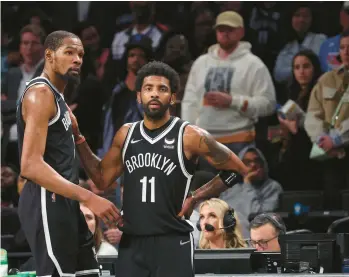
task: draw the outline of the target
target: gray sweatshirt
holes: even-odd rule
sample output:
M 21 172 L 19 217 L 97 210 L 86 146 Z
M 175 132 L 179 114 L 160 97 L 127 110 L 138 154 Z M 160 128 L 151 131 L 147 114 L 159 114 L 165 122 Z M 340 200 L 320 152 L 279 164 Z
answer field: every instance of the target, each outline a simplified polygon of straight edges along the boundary
M 237 184 L 220 195 L 220 198 L 228 203 L 238 214 L 242 225 L 244 237 L 246 238 L 246 234 L 249 234 L 249 225 L 248 216 L 253 213 L 257 213 L 275 211 L 278 206 L 279 197 L 283 190 L 280 184 L 276 181 L 268 177 L 268 167 L 266 159 L 260 150 L 252 146 L 250 146 L 243 149 L 239 154 L 240 159 L 242 160 L 247 150 L 254 149 L 259 155 L 264 162 L 264 168 L 266 179 L 256 184 Z

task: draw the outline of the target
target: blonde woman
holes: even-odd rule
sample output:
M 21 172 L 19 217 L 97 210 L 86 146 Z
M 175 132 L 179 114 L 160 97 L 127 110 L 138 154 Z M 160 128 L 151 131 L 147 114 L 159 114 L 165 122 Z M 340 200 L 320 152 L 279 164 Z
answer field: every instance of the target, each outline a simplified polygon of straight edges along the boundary
M 89 229 L 94 236 L 95 245 L 95 249 L 98 256 L 109 255 L 116 255 L 119 253 L 118 252 L 115 247 L 105 240 L 104 240 L 102 231 L 99 224 L 99 218 L 88 208 L 84 205 L 80 203 L 80 209 L 84 216 Z
M 200 217 L 196 227 L 201 231 L 199 245 L 199 249 L 209 249 L 232 248 L 242 248 L 247 246 L 247 245 L 242 236 L 240 223 L 233 209 L 230 208 L 228 204 L 224 201 L 216 198 L 211 199 L 203 202 L 199 207 Z

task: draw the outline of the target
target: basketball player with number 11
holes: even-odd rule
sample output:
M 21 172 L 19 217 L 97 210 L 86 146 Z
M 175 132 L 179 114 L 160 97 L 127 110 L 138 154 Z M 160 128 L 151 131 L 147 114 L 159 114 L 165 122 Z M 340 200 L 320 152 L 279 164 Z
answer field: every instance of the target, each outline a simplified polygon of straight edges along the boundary
M 170 116 L 169 108 L 175 101 L 176 93 L 179 88 L 179 76 L 172 68 L 161 62 L 154 61 L 147 64 L 139 71 L 136 79 L 137 101 L 142 104 L 144 111 L 144 120 L 130 124 L 126 124 L 117 131 L 110 149 L 103 159 L 99 160 L 92 152 L 80 133 L 76 119 L 71 112 L 71 116 L 75 141 L 82 142 L 77 145 L 77 149 L 88 175 L 100 189 L 104 190 L 111 186 L 120 175 L 124 174 L 123 211 L 122 223 L 118 226 L 123 232 L 119 247 L 119 259 L 118 277 L 177 276 L 185 277 L 194 276 L 193 265 L 193 242 L 191 237 L 192 225 L 182 217 L 191 210 L 196 201 L 217 195 L 236 182 L 236 176 L 247 174 L 247 169 L 240 159 L 227 148 L 214 140 L 212 136 L 205 131 L 178 118 Z M 195 170 L 197 161 L 199 156 L 204 156 L 215 168 L 223 170 L 214 179 L 199 190 L 194 197 L 187 198 L 191 179 Z

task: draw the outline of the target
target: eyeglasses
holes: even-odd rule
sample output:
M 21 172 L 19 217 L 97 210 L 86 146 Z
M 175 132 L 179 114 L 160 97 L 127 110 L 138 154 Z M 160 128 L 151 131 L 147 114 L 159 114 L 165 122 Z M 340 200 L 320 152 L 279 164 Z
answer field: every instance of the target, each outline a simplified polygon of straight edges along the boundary
M 260 241 L 249 240 L 249 245 L 253 247 L 253 248 L 257 248 L 256 246 L 258 245 L 260 248 L 265 249 L 268 247 L 268 243 L 278 237 L 278 235 L 268 240 L 258 240 Z
M 253 163 L 259 165 L 263 164 L 263 160 L 261 158 L 258 158 L 254 159 L 243 159 L 243 163 L 248 166 L 249 166 Z

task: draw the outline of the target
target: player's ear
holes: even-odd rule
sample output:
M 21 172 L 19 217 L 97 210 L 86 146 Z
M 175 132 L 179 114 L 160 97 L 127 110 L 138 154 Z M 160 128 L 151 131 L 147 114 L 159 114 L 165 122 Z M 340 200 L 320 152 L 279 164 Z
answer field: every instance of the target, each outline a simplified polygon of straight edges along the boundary
M 51 49 L 46 49 L 45 52 L 45 58 L 48 62 L 52 62 L 53 60 L 53 53 Z
M 170 104 L 173 105 L 177 104 L 176 103 L 176 93 L 172 93 L 171 96 L 171 100 Z
M 141 103 L 141 92 L 137 92 L 137 101 L 140 105 Z

